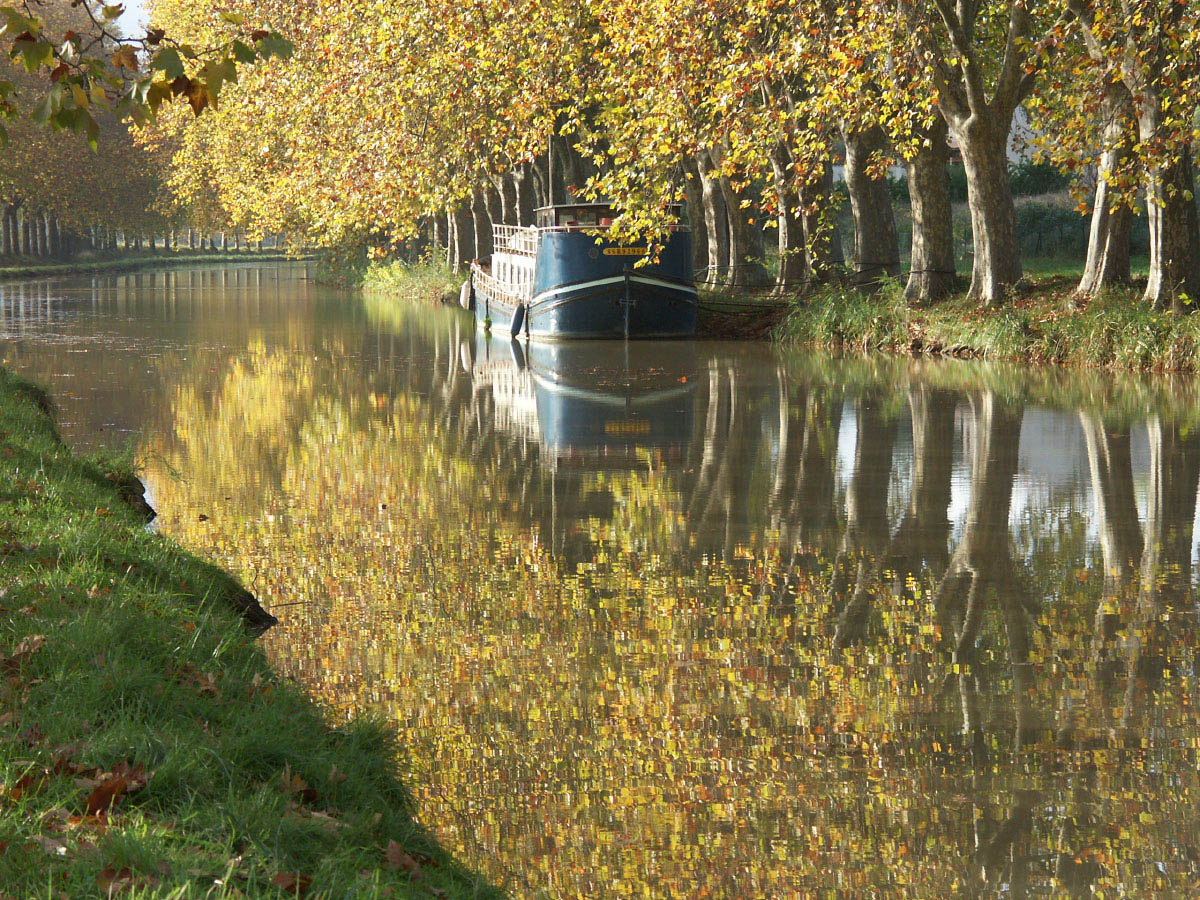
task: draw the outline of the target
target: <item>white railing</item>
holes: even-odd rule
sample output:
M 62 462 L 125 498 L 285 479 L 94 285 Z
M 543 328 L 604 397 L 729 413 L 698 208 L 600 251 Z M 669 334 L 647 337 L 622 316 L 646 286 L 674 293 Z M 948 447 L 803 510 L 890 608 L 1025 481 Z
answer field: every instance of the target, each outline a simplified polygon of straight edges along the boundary
M 472 278 L 475 288 L 482 291 L 492 299 L 511 304 L 524 303 L 532 298 L 532 284 L 514 284 L 497 279 L 479 265 L 473 265 L 472 270 Z
M 538 229 L 538 233 L 602 233 L 608 231 L 611 226 L 606 225 L 586 224 L 584 225 L 572 225 L 546 226 Z M 677 232 L 690 232 L 690 226 L 681 224 L 669 225 L 667 230 L 672 233 Z
M 538 242 L 538 229 L 507 225 L 493 225 L 494 252 L 504 252 L 532 257 L 536 257 Z

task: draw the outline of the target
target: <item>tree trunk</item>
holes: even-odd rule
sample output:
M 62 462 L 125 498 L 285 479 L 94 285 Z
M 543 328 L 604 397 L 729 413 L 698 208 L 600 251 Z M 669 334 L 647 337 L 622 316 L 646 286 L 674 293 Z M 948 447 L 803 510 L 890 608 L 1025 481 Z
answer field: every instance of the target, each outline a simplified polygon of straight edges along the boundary
M 454 243 L 454 258 L 451 265 L 456 269 L 462 269 L 469 265 L 476 254 L 475 234 L 473 218 L 470 207 L 464 204 L 458 204 L 453 213 Z
M 454 214 L 452 208 L 446 208 L 441 213 L 442 221 L 441 228 L 445 236 L 443 261 L 446 267 L 452 269 L 457 268 L 457 261 L 456 234 Z
M 500 191 L 496 187 L 494 183 L 490 182 L 486 186 L 486 193 L 485 198 L 486 206 L 486 210 L 492 226 L 505 223 L 503 203 Z
M 1150 238 L 1150 270 L 1145 299 L 1157 309 L 1170 309 L 1176 313 L 1191 312 L 1200 298 L 1200 224 L 1197 220 L 1191 152 L 1189 147 L 1182 147 L 1176 156 L 1165 164 L 1148 165 L 1146 191 Z M 1150 141 L 1158 128 L 1147 124 L 1145 115 L 1141 124 L 1144 139 Z
M 550 205 L 548 164 L 549 159 L 547 154 L 543 153 L 537 155 L 528 166 L 533 176 L 532 183 L 535 195 L 535 207 L 539 208 Z
M 45 218 L 44 213 L 38 212 L 31 215 L 31 226 L 33 231 L 34 247 L 37 258 L 45 258 L 48 254 L 45 227 Z
M 435 212 L 432 216 L 432 227 L 433 231 L 432 242 L 435 252 L 444 259 L 447 255 L 447 248 L 449 244 L 448 233 L 448 215 L 445 210 Z
M 734 189 L 727 175 L 720 174 L 717 180 L 723 195 L 728 219 L 729 261 L 730 270 L 725 284 L 732 290 L 756 289 L 770 284 L 771 280 L 763 262 L 762 230 L 755 222 L 754 205 L 743 207 L 743 201 L 749 199 Z M 715 149 L 709 153 L 716 154 L 724 151 Z M 714 155 L 714 164 L 719 164 L 718 159 Z
M 48 251 L 51 256 L 59 259 L 63 257 L 63 253 L 62 234 L 57 217 L 47 215 L 46 223 L 47 233 Z
M 520 216 L 518 190 L 516 178 L 514 172 L 509 172 L 497 178 L 497 185 L 501 200 L 502 214 L 502 223 L 513 227 L 519 224 Z
M 853 282 L 857 287 L 870 291 L 877 290 L 885 277 L 898 277 L 900 273 L 899 242 L 889 187 L 886 178 L 872 176 L 870 170 L 873 161 L 886 152 L 887 139 L 882 127 L 873 126 L 857 131 L 843 129 L 846 162 L 845 174 L 855 228 L 855 267 Z
M 5 206 L 3 213 L 3 222 L 2 245 L 0 251 L 4 256 L 11 256 L 15 254 L 16 221 L 15 206 L 10 204 Z
M 912 227 L 910 274 L 904 298 L 911 303 L 929 303 L 939 301 L 952 293 L 956 285 L 956 275 L 950 183 L 948 168 L 949 152 L 946 125 L 940 119 L 924 136 L 930 144 L 921 147 L 913 158 L 907 161 Z
M 832 164 L 827 161 L 819 178 L 803 186 L 800 192 L 806 254 L 806 271 L 814 283 L 825 284 L 838 279 L 844 266 L 844 255 L 840 233 L 837 226 L 838 208 L 834 187 Z
M 703 150 L 696 156 L 697 168 L 700 179 L 706 224 L 707 242 L 707 270 L 703 281 L 711 286 L 723 282 L 729 271 L 729 257 L 728 218 L 724 197 L 714 172 L 714 165 L 709 152 Z
M 536 183 L 537 179 L 532 166 L 525 164 L 517 169 L 515 175 L 517 198 L 518 219 L 517 224 L 524 227 L 535 225 L 536 209 L 539 205 L 537 196 Z
M 473 219 L 474 241 L 474 259 L 485 259 L 491 256 L 493 249 L 493 239 L 491 221 L 486 200 L 481 190 L 474 193 L 471 211 Z
M 190 226 L 187 230 L 187 242 L 189 250 L 196 250 L 196 235 L 194 230 Z
M 781 295 L 790 294 L 803 287 L 808 277 L 803 222 L 799 212 L 800 200 L 792 184 L 791 155 L 786 145 L 779 141 L 773 150 L 771 158 L 777 215 L 777 234 L 779 261 L 779 269 L 775 284 L 775 293 Z
M 700 177 L 694 158 L 685 155 L 684 161 L 685 175 L 683 183 L 685 194 L 687 219 L 691 235 L 692 249 L 692 272 L 698 274 L 706 270 L 708 265 L 708 235 Z
M 1019 244 L 1017 238 L 1015 207 L 1011 191 L 1006 150 L 1011 117 L 990 125 L 973 116 L 962 127 L 952 129 L 963 158 L 971 215 L 974 252 L 970 296 L 986 307 L 997 307 L 1005 301 L 1022 274 Z
M 1086 262 L 1078 293 L 1085 296 L 1094 296 L 1113 284 L 1129 284 L 1131 278 L 1130 241 L 1134 212 L 1127 202 L 1120 202 L 1114 209 L 1113 191 L 1106 176 L 1121 169 L 1130 153 L 1129 139 L 1132 127 L 1131 112 L 1127 95 L 1123 93 L 1119 99 L 1110 95 L 1104 107 L 1104 115 L 1108 118 L 1103 139 L 1103 148 L 1099 162 Z

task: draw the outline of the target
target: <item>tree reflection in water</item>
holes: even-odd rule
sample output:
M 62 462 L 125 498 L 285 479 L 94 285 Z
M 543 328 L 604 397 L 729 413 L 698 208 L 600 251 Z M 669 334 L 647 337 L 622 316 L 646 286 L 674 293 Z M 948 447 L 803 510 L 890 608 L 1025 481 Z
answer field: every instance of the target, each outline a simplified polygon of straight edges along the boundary
M 521 896 L 572 897 L 1188 897 L 1197 889 L 1196 591 L 1192 571 L 1200 434 L 1177 408 L 1143 418 L 1108 416 L 1118 403 L 1075 404 L 1042 384 L 981 367 L 828 360 L 731 346 L 527 347 L 483 343 L 457 321 L 410 316 L 375 337 L 361 369 L 334 365 L 334 355 L 261 347 L 218 369 L 216 380 L 177 389 L 164 412 L 171 436 L 146 454 L 167 530 L 238 569 L 286 620 L 269 639 L 278 662 L 336 708 L 386 713 L 399 727 L 425 817 L 466 859 Z

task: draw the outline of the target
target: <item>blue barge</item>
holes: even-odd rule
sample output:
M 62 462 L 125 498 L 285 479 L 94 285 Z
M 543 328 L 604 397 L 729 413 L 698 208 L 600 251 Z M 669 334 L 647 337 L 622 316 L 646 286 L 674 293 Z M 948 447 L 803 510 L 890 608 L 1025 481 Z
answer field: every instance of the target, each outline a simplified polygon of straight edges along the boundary
M 470 294 L 479 326 L 495 333 L 541 339 L 681 338 L 695 336 L 697 317 L 697 294 L 692 275 L 691 235 L 685 226 L 675 224 L 656 259 L 641 263 L 649 254 L 647 245 L 629 246 L 605 239 L 614 214 L 608 203 L 554 205 L 538 209 L 535 227 L 495 225 L 492 257 L 472 263 Z

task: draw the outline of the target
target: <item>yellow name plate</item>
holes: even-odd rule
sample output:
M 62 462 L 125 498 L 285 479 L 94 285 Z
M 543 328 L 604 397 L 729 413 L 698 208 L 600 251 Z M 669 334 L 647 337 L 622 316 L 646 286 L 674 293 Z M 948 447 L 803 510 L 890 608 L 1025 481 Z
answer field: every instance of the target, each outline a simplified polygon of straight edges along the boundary
M 603 254 L 607 256 L 645 256 L 648 252 L 645 248 L 631 247 L 610 247 L 603 250 Z

